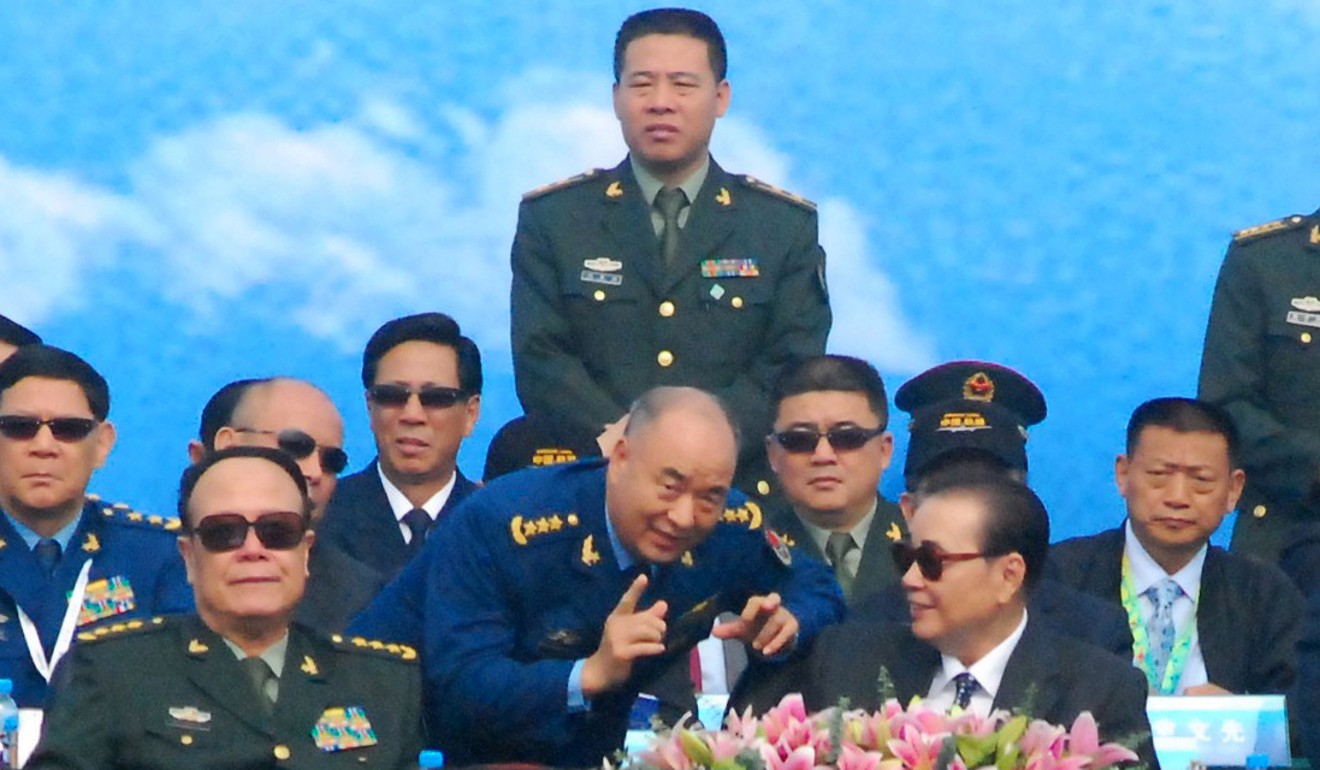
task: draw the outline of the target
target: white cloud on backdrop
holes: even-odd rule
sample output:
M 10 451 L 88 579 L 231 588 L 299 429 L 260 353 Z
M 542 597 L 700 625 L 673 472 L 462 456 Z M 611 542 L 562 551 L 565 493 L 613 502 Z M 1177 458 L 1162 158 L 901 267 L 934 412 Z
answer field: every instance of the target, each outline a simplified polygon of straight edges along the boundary
M 431 125 L 407 105 L 379 95 L 366 99 L 354 120 L 299 130 L 269 114 L 232 114 L 156 140 L 128 169 L 129 193 L 119 194 L 66 177 L 18 168 L 0 159 L 0 262 L 6 313 L 31 323 L 78 310 L 72 303 L 91 271 L 149 254 L 162 298 L 194 310 L 192 330 L 203 335 L 223 322 L 222 311 L 255 287 L 277 287 L 294 305 L 289 315 L 306 333 L 342 344 L 351 353 L 384 317 L 425 308 L 443 308 L 457 317 L 485 350 L 507 350 L 508 255 L 520 192 L 589 167 L 613 165 L 626 152 L 607 99 L 608 81 L 548 70 L 531 72 L 505 86 L 506 110 L 492 120 L 458 104 L 440 109 Z M 821 200 L 821 240 L 827 251 L 835 321 L 830 349 L 866 357 L 888 372 L 914 372 L 934 362 L 934 343 L 901 317 L 896 288 L 871 262 L 865 224 L 856 208 L 841 198 Z M 791 162 L 753 125 L 733 115 L 721 121 L 713 147 L 722 164 L 792 188 Z M 447 143 L 445 165 L 418 158 L 427 143 Z

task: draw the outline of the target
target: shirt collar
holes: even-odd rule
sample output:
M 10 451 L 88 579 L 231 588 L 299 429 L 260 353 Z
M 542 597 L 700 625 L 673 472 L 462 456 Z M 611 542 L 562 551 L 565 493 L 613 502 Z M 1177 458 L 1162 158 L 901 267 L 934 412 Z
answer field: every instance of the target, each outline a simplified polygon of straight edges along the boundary
M 21 536 L 29 549 L 33 549 L 43 537 L 6 512 L 4 514 L 17 533 Z M 69 544 L 78 525 L 81 520 L 81 508 L 78 514 L 51 538 L 60 544 L 62 554 L 67 552 Z
M 878 498 L 872 504 L 869 512 L 848 531 L 859 549 L 864 549 L 869 532 L 873 523 L 878 504 Z M 829 536 L 833 532 L 808 522 L 805 518 L 798 516 L 809 536 L 823 554 Z
M 605 517 L 605 523 L 609 542 L 615 556 L 620 571 L 625 571 L 629 569 L 634 565 L 635 561 L 631 554 L 624 548 L 622 542 L 620 541 L 614 528 L 608 511 L 607 509 Z
M 378 461 L 377 470 L 386 495 L 396 520 L 401 521 L 414 507 L 403 492 L 394 485 L 384 473 Z M 419 507 L 426 511 L 432 520 L 436 519 L 452 492 L 458 475 L 456 468 L 448 482 L 430 498 Z
M 644 199 L 649 206 L 654 205 L 656 195 L 664 185 L 662 181 L 644 168 L 631 154 L 629 158 L 630 165 Z M 678 186 L 686 195 L 689 203 L 695 201 L 708 175 L 710 164 L 710 158 L 707 154 L 700 167 Z
M 285 634 L 280 639 L 258 655 L 271 669 L 277 679 L 281 677 L 284 666 L 284 662 L 289 641 L 289 636 L 286 629 Z M 237 645 L 225 637 L 221 636 L 225 644 L 236 656 L 240 660 L 250 657 Z
M 1125 552 L 1132 570 L 1133 588 L 1139 596 L 1166 578 L 1172 578 L 1179 586 L 1185 595 L 1194 599 L 1198 596 L 1205 559 L 1208 551 L 1208 544 L 1202 546 L 1195 556 L 1179 571 L 1170 576 L 1144 548 L 1136 537 L 1129 521 L 1125 525 Z
M 996 696 L 1007 664 L 1024 632 L 1028 617 L 1027 611 L 1024 606 L 1021 620 L 1012 633 L 971 666 L 965 666 L 955 657 L 941 653 L 942 669 L 939 681 L 933 683 L 932 692 L 940 691 L 959 674 L 965 671 L 969 672 L 984 691 L 989 695 L 992 702 Z

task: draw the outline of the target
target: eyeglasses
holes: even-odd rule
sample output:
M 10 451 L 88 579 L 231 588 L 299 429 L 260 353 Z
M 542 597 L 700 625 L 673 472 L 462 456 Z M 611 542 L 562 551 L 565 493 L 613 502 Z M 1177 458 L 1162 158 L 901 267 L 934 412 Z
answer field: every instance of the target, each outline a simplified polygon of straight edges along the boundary
M 98 421 L 90 418 L 72 417 L 59 417 L 43 420 L 36 417 L 20 415 L 2 415 L 0 419 L 0 435 L 12 440 L 29 440 L 35 437 L 43 425 L 49 427 L 54 438 L 59 441 L 69 443 L 77 442 L 87 437 L 97 427 Z
M 771 434 L 772 438 L 787 452 L 799 454 L 811 453 L 815 451 L 821 438 L 824 437 L 832 448 L 837 451 L 849 451 L 859 449 L 869 441 L 885 432 L 885 427 L 870 429 L 854 425 L 835 425 L 823 433 L 814 427 L 802 427 L 792 428 Z
M 266 548 L 274 550 L 289 550 L 300 544 L 307 529 L 307 522 L 301 514 L 291 511 L 264 513 L 254 521 L 250 521 L 240 514 L 232 513 L 214 514 L 203 519 L 193 528 L 193 533 L 208 552 L 218 553 L 232 551 L 241 547 L 246 540 L 249 528 L 255 530 L 259 542 Z
M 465 392 L 461 389 L 442 386 L 425 386 L 417 389 L 395 384 L 377 384 L 368 388 L 368 394 L 372 401 L 378 405 L 386 407 L 402 407 L 407 403 L 412 395 L 416 392 L 423 407 L 439 409 L 452 407 L 465 399 Z
M 917 547 L 906 541 L 897 541 L 892 544 L 892 555 L 900 575 L 905 574 L 915 562 L 923 578 L 929 581 L 937 581 L 941 579 L 946 562 L 959 562 L 989 557 L 995 555 L 981 552 L 957 553 L 944 552 L 932 541 L 926 540 Z
M 327 473 L 338 475 L 348 466 L 348 456 L 342 448 L 330 446 L 319 446 L 313 437 L 300 429 L 287 429 L 279 431 L 234 427 L 234 432 L 267 435 L 275 435 L 278 448 L 299 460 L 305 459 L 318 449 L 321 468 Z

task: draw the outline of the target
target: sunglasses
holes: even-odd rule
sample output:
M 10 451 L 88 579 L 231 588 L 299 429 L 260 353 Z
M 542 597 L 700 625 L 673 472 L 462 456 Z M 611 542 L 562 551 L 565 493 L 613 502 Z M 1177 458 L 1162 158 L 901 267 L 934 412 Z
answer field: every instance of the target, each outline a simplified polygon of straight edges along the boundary
M 29 440 L 35 437 L 43 425 L 49 427 L 54 438 L 59 441 L 69 443 L 80 441 L 88 436 L 95 428 L 99 421 L 90 418 L 72 417 L 58 417 L 45 420 L 30 416 L 16 415 L 2 415 L 0 419 L 0 435 L 12 440 Z
M 977 552 L 971 553 L 950 553 L 942 551 L 934 542 L 927 540 L 916 546 L 906 541 L 897 541 L 892 544 L 892 555 L 900 575 L 905 574 L 915 562 L 923 578 L 929 581 L 938 581 L 942 578 L 945 562 L 960 562 L 989 557 L 994 554 Z
M 372 401 L 382 407 L 402 407 L 407 403 L 413 394 L 417 394 L 423 407 L 440 409 L 452 407 L 465 399 L 465 393 L 461 389 L 442 386 L 425 386 L 415 389 L 395 384 L 377 384 L 368 388 L 368 394 Z
M 321 446 L 307 433 L 298 429 L 289 429 L 277 431 L 235 427 L 234 432 L 267 435 L 275 435 L 278 448 L 298 460 L 303 460 L 319 449 L 320 465 L 325 472 L 334 475 L 341 473 L 348 466 L 348 456 L 342 448 L 329 446 Z
M 824 433 L 813 427 L 793 428 L 771 434 L 772 438 L 787 452 L 799 454 L 811 453 L 815 451 L 821 438 L 824 437 L 832 448 L 837 451 L 849 451 L 859 449 L 869 441 L 885 432 L 885 427 L 870 429 L 854 425 L 839 425 L 830 428 Z
M 288 550 L 300 545 L 307 529 L 307 522 L 301 514 L 289 511 L 262 514 L 254 521 L 250 521 L 240 514 L 232 513 L 214 514 L 203 519 L 193 528 L 193 534 L 207 551 L 217 553 L 232 551 L 241 547 L 246 540 L 249 528 L 254 530 L 261 545 L 270 550 Z

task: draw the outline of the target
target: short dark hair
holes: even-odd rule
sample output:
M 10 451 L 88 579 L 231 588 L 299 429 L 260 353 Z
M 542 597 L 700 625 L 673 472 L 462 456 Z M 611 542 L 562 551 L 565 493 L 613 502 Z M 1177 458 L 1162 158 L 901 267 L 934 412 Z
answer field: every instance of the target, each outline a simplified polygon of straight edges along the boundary
M 880 428 L 886 428 L 888 423 L 888 401 L 882 378 L 874 366 L 867 362 L 854 357 L 826 354 L 798 360 L 790 364 L 782 370 L 772 389 L 771 399 L 777 411 L 781 403 L 789 397 L 811 392 L 828 391 L 858 392 L 864 394 L 872 411 L 880 420 Z
M 199 428 L 199 439 L 208 453 L 215 450 L 214 444 L 216 435 L 221 428 L 232 425 L 234 413 L 247 393 L 253 386 L 270 382 L 272 378 L 250 378 L 232 381 L 223 386 L 208 400 L 201 413 Z
M 1221 407 L 1201 400 L 1183 397 L 1161 397 L 1144 402 L 1135 409 L 1128 423 L 1126 435 L 1126 453 L 1130 456 L 1134 453 L 1144 430 L 1149 427 L 1164 427 L 1179 433 L 1210 433 L 1222 436 L 1226 443 L 1230 468 L 1237 468 L 1240 445 L 1239 435 L 1230 415 Z
M 196 486 L 207 471 L 219 463 L 233 458 L 254 458 L 267 460 L 278 466 L 294 481 L 302 500 L 300 513 L 309 521 L 312 505 L 306 481 L 296 462 L 284 451 L 269 447 L 240 445 L 210 452 L 195 464 L 189 466 L 183 471 L 180 482 L 177 510 L 183 532 L 188 533 L 193 530 L 188 514 L 188 506 Z
M 727 73 L 727 49 L 724 37 L 715 21 L 708 15 L 699 11 L 682 8 L 658 8 L 639 12 L 628 17 L 621 26 L 616 36 L 613 54 L 613 70 L 615 82 L 619 82 L 622 75 L 626 50 L 629 44 L 639 38 L 649 35 L 683 35 L 707 43 L 709 63 L 717 83 L 725 80 Z
M 976 447 L 950 449 L 923 466 L 919 472 L 905 476 L 905 490 L 919 499 L 942 486 L 948 486 L 949 479 L 972 475 L 1006 479 L 1019 483 L 1025 483 L 1025 473 L 1009 465 L 992 453 Z
M 0 342 L 7 343 L 16 347 L 20 347 L 42 343 L 41 337 L 33 331 L 4 315 L 0 315 Z
M 381 326 L 371 337 L 364 350 L 362 369 L 363 386 L 369 388 L 374 384 L 379 361 L 396 346 L 411 341 L 425 341 L 453 348 L 457 354 L 459 386 L 465 395 L 471 396 L 480 394 L 483 386 L 483 379 L 480 353 L 474 341 L 462 334 L 458 323 L 448 315 L 437 312 L 428 312 L 394 319 Z
M 0 396 L 19 381 L 29 377 L 36 377 L 75 382 L 81 388 L 87 400 L 91 412 L 98 421 L 105 419 L 109 413 L 110 399 L 108 386 L 104 378 L 86 361 L 72 352 L 42 344 L 33 344 L 19 347 L 15 353 L 0 364 Z
M 926 476 L 920 502 L 943 496 L 968 496 L 978 501 L 984 513 L 981 552 L 987 556 L 1000 556 L 1017 552 L 1025 563 L 1024 589 L 1030 590 L 1041 580 L 1049 547 L 1050 529 L 1048 514 L 1042 501 L 1029 487 L 987 467 L 973 468 L 965 466 L 960 468 L 949 468 Z

